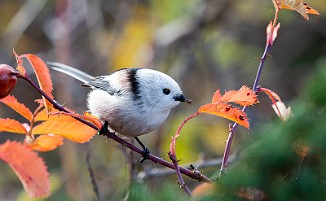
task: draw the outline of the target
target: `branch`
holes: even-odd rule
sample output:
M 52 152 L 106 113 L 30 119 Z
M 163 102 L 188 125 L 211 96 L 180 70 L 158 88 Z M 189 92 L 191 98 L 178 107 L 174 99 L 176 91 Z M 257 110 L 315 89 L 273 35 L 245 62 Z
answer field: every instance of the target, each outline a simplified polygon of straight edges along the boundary
M 85 161 L 86 161 L 86 164 L 93 187 L 93 191 L 94 191 L 96 195 L 98 200 L 101 201 L 103 201 L 103 197 L 100 192 L 98 186 L 98 185 L 95 178 L 94 172 L 91 166 L 90 159 L 91 155 L 91 151 L 89 150 L 88 150 Z
M 182 176 L 180 172 L 180 168 L 177 161 L 176 155 L 175 155 L 170 152 L 168 154 L 173 163 L 175 167 L 176 175 L 177 173 L 178 180 L 180 187 L 184 190 L 187 195 L 191 196 L 192 194 L 190 190 L 185 183 Z
M 113 139 L 115 141 L 139 154 L 142 155 L 143 151 L 143 150 L 131 144 L 120 138 L 114 134 L 110 132 L 107 132 L 105 135 L 109 138 Z M 195 172 L 187 169 L 185 168 L 180 167 L 180 172 L 185 175 L 196 180 L 206 182 L 213 182 L 209 178 L 199 172 Z M 171 169 L 175 170 L 174 164 L 173 164 L 169 162 L 150 153 L 147 160 L 150 160 L 155 163 L 160 164 Z
M 71 112 L 45 94 L 29 77 L 19 74 L 16 76 L 26 81 L 43 96 L 57 109 L 64 112 L 71 113 Z M 144 151 L 120 138 L 113 133 L 112 133 L 108 131 L 105 134 L 106 137 L 110 138 L 124 146 L 141 155 L 142 155 Z M 185 168 L 180 167 L 180 172 L 185 175 L 198 181 L 209 182 L 213 182 L 209 178 L 198 171 L 192 171 Z M 171 169 L 175 169 L 174 164 L 171 163 L 167 161 L 152 154 L 149 154 L 148 159 L 155 163 L 160 164 Z M 92 123 L 80 118 L 76 117 L 73 117 L 77 120 L 87 125 L 96 130 L 98 130 L 97 126 Z
M 230 152 L 233 139 L 235 133 L 238 125 L 237 123 L 234 123 L 230 128 L 228 137 L 226 145 L 224 152 L 222 164 L 220 169 L 219 178 L 223 174 L 228 165 L 229 157 Z M 266 43 L 265 49 L 260 61 L 259 67 L 257 71 L 255 80 L 252 88 L 253 90 L 253 91 L 257 92 L 258 86 L 258 82 L 259 82 L 263 67 L 267 57 L 269 51 L 272 45 L 271 43 Z M 244 106 L 242 109 L 243 112 L 245 112 L 247 108 L 247 106 Z
M 138 173 L 138 179 L 141 180 L 149 179 L 149 178 L 153 177 L 157 178 L 158 177 L 164 177 L 169 176 L 175 174 L 175 170 L 162 167 L 164 168 L 151 168 L 145 169 L 145 170 Z M 205 160 L 201 159 L 197 161 L 185 164 L 179 167 L 182 167 L 190 170 L 203 169 L 213 167 L 215 167 L 222 164 L 222 156 L 221 158 Z M 229 156 L 229 161 L 233 161 L 234 160 L 238 157 L 238 153 L 236 152 Z

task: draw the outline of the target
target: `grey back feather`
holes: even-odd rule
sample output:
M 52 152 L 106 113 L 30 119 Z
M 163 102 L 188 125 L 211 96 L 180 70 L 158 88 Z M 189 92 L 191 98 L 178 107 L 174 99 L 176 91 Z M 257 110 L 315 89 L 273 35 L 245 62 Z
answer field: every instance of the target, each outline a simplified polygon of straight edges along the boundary
M 98 76 L 100 77 L 96 77 L 92 80 L 82 85 L 83 86 L 85 86 L 98 89 L 105 91 L 111 95 L 114 95 L 115 93 L 119 93 L 119 92 L 115 90 L 111 87 L 110 82 L 104 79 L 106 77 L 102 76 Z

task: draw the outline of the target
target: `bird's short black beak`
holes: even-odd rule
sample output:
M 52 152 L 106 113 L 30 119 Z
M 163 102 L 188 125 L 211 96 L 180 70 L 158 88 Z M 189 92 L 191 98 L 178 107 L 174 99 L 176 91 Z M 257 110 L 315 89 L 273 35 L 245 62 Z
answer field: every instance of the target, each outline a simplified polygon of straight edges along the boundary
M 185 102 L 189 104 L 191 104 L 192 100 L 187 98 L 182 94 L 179 95 L 174 98 L 176 101 Z

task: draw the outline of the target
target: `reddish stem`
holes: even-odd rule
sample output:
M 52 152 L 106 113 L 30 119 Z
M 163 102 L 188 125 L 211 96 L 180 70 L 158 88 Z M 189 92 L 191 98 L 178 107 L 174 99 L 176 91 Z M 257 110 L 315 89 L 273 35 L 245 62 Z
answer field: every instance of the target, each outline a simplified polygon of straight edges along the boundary
M 177 173 L 178 181 L 180 186 L 184 191 L 187 195 L 192 196 L 192 194 L 190 190 L 185 183 L 182 176 L 180 172 L 180 166 L 178 164 L 177 160 L 176 155 L 175 155 L 170 152 L 168 154 L 173 163 L 175 167 L 176 175 Z
M 223 174 L 228 165 L 228 161 L 230 153 L 232 143 L 234 135 L 238 125 L 237 123 L 234 123 L 230 129 L 229 134 L 224 152 L 222 165 L 221 165 L 219 177 Z M 263 67 L 267 57 L 269 51 L 271 47 L 271 44 L 267 43 L 263 54 L 260 60 L 259 68 L 258 69 L 254 83 L 252 88 L 253 90 L 253 91 L 257 92 L 258 88 L 258 82 L 259 82 Z M 247 106 L 244 106 L 242 109 L 243 112 L 245 112 L 247 108 Z

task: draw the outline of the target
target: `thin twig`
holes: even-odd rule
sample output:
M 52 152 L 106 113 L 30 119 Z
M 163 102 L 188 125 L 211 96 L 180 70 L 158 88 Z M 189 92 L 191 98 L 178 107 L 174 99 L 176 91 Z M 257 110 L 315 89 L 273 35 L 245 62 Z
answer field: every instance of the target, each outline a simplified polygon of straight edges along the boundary
M 152 177 L 158 178 L 159 177 L 165 177 L 170 175 L 175 174 L 175 170 L 166 168 L 165 167 L 162 167 L 158 168 L 149 168 L 143 171 L 139 172 L 137 177 L 138 177 L 139 180 L 144 180 L 148 179 Z M 206 160 L 200 159 L 200 160 L 185 164 L 179 167 L 182 167 L 191 170 L 193 170 L 194 169 L 191 167 L 195 167 L 197 169 L 203 169 L 213 167 L 215 167 L 222 164 L 223 159 L 222 157 L 220 158 Z M 238 157 L 238 153 L 234 152 L 236 153 L 230 154 L 229 158 L 229 162 L 234 160 Z
M 141 155 L 142 155 L 143 151 L 143 150 L 129 143 L 115 135 L 115 134 L 109 132 L 105 134 L 107 137 L 112 139 L 115 141 Z M 213 182 L 210 179 L 201 173 L 192 171 L 185 168 L 180 167 L 180 172 L 185 175 L 199 181 L 208 182 Z M 148 156 L 147 160 L 150 160 L 155 163 L 160 164 L 171 169 L 173 169 L 175 170 L 174 164 L 173 164 L 169 162 L 150 153 Z
M 223 157 L 223 161 L 220 169 L 219 178 L 223 174 L 228 165 L 229 157 L 230 152 L 233 139 L 234 135 L 238 125 L 237 123 L 234 123 L 231 127 L 229 131 L 229 133 L 225 149 Z M 266 44 L 265 49 L 263 54 L 260 60 L 259 68 L 258 68 L 255 80 L 252 88 L 253 90 L 253 91 L 257 92 L 258 85 L 264 64 L 266 60 L 268 53 L 271 47 L 271 44 L 267 43 Z M 243 112 L 245 112 L 247 108 L 247 106 L 244 106 L 242 109 Z
M 190 190 L 185 183 L 182 176 L 180 172 L 180 168 L 177 161 L 176 155 L 175 155 L 170 152 L 168 154 L 175 167 L 176 175 L 177 173 L 178 181 L 180 186 L 184 191 L 187 195 L 191 196 L 192 194 Z
M 95 178 L 94 172 L 91 166 L 90 160 L 91 156 L 91 150 L 89 149 L 87 153 L 85 161 L 86 161 L 86 164 L 93 187 L 93 190 L 96 195 L 98 200 L 100 201 L 104 200 L 99 190 L 98 185 Z
M 69 111 L 61 105 L 54 100 L 52 99 L 39 88 L 29 77 L 20 74 L 16 76 L 23 79 L 26 81 L 43 96 L 57 109 L 64 112 L 71 113 L 70 111 Z M 115 135 L 115 134 L 108 131 L 105 135 L 106 137 L 110 138 L 124 146 L 141 155 L 143 154 L 143 150 L 142 150 L 135 146 L 129 143 Z M 212 180 L 208 178 L 208 177 L 197 171 L 192 171 L 185 168 L 180 167 L 180 172 L 185 175 L 196 180 L 206 182 L 212 182 Z M 175 169 L 174 165 L 171 163 L 167 161 L 152 154 L 149 154 L 148 159 L 155 163 L 160 164 L 171 169 Z M 97 126 L 92 123 L 80 118 L 76 117 L 73 117 L 77 120 L 87 125 L 96 130 L 98 130 Z

